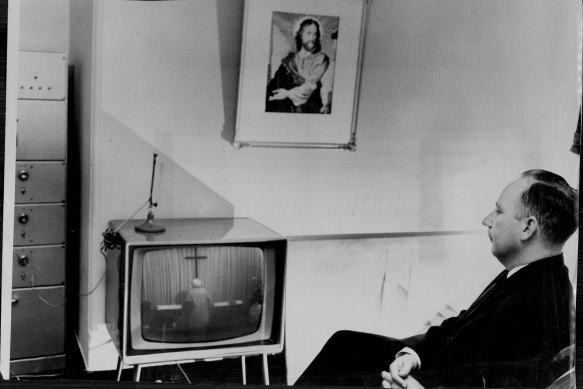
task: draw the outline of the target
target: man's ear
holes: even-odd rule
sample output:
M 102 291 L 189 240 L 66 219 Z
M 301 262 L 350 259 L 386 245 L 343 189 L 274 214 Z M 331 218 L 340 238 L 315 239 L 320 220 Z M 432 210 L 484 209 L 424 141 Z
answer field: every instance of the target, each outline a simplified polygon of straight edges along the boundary
M 539 226 L 538 222 L 536 218 L 532 216 L 528 216 L 525 221 L 520 235 L 522 240 L 528 240 L 532 238 L 538 230 Z

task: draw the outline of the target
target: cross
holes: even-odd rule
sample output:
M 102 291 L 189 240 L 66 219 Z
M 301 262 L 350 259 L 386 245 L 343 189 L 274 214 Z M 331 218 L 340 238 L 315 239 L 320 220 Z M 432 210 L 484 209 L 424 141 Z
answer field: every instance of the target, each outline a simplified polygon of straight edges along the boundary
M 194 260 L 195 262 L 195 278 L 198 278 L 198 268 L 199 260 L 206 259 L 209 257 L 205 256 L 197 256 L 196 251 L 196 247 L 195 250 L 195 255 L 193 256 L 188 256 L 184 257 L 184 259 L 189 260 Z

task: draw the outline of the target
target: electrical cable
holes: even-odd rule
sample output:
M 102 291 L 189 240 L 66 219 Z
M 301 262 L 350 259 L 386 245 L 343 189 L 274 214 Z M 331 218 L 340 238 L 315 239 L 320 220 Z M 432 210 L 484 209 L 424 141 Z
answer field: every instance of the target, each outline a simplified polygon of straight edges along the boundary
M 151 201 L 151 197 L 139 208 L 128 218 L 119 226 L 114 230 L 115 233 L 119 232 L 124 225 L 128 222 L 133 219 L 135 215 L 136 215 L 144 208 L 148 205 L 149 205 Z
M 93 288 L 88 292 L 81 294 L 76 294 L 77 297 L 86 297 L 90 295 L 95 291 L 105 278 L 106 272 L 107 271 L 104 271 L 101 276 L 99 280 Z
M 100 252 L 106 261 L 107 263 L 107 250 L 121 249 L 122 243 L 119 235 L 119 231 L 143 209 L 147 206 L 155 206 L 152 202 L 152 189 L 151 187 L 149 199 L 134 212 L 130 217 L 126 219 L 115 229 L 108 227 L 102 234 L 103 239 L 100 246 Z M 104 271 L 96 285 L 89 291 L 85 293 L 80 293 L 76 295 L 79 297 L 86 297 L 90 295 L 95 291 L 105 278 L 106 271 Z M 155 162 L 157 154 L 154 154 L 154 168 L 155 166 Z M 154 170 L 152 174 L 154 176 Z
M 126 224 L 131 220 L 144 208 L 151 202 L 148 199 L 143 205 L 138 208 L 135 212 L 115 229 L 109 227 L 102 233 L 103 239 L 100 249 L 101 253 L 106 257 L 106 251 L 118 248 L 121 248 L 121 242 L 118 234 L 121 229 Z
M 128 218 L 119 226 L 116 229 L 108 228 L 102 233 L 103 239 L 100 246 L 100 252 L 107 262 L 107 250 L 117 249 L 121 248 L 121 242 L 118 233 L 121 228 L 128 222 L 133 219 L 136 214 L 140 212 L 143 208 L 149 204 L 149 199 L 141 206 Z M 95 291 L 103 281 L 106 275 L 106 271 L 104 271 L 101 276 L 99 280 L 93 288 L 85 293 L 79 293 L 75 295 L 78 297 L 86 297 L 90 295 L 95 292 Z
M 40 295 L 34 283 L 34 277 L 36 273 L 38 270 L 33 266 L 29 264 L 25 265 L 30 268 L 33 269 L 33 273 L 31 274 L 31 278 L 30 283 L 33 290 L 37 298 L 45 304 L 53 308 L 59 308 L 65 305 L 66 299 L 61 303 L 59 304 L 54 304 L 48 301 L 43 297 Z
M 121 248 L 121 242 L 118 234 L 119 230 L 147 205 L 149 204 L 149 199 L 141 206 L 127 219 L 119 226 L 116 229 L 108 228 L 102 233 L 103 240 L 100 246 L 100 252 L 107 261 L 107 255 L 106 251 L 118 248 Z M 37 298 L 45 304 L 53 308 L 59 308 L 65 305 L 66 299 L 60 304 L 54 304 L 48 301 L 42 296 L 39 293 L 34 283 L 35 274 L 39 271 L 35 267 L 30 264 L 25 265 L 33 270 L 30 282 L 32 288 Z M 86 297 L 94 293 L 95 291 L 103 281 L 106 275 L 106 271 L 104 271 L 95 285 L 87 293 L 77 293 L 76 297 Z

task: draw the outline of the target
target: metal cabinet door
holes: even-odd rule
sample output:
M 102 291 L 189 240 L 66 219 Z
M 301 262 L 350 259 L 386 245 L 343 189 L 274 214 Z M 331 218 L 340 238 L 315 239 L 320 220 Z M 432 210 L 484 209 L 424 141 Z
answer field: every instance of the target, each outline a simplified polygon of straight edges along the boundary
M 66 101 L 22 100 L 18 100 L 17 143 L 16 156 L 17 160 L 65 160 L 66 156 L 67 138 L 67 108 Z
M 14 246 L 21 246 L 57 244 L 64 244 L 66 239 L 66 229 L 65 227 L 66 209 L 64 204 L 34 204 L 36 205 L 15 206 L 14 225 Z
M 13 263 L 13 274 L 12 287 L 17 288 L 36 287 L 40 286 L 59 285 L 64 284 L 65 280 L 65 245 L 60 246 L 46 246 L 19 248 L 14 248 Z
M 12 294 L 11 358 L 15 359 L 56 354 L 64 352 L 64 339 L 65 317 L 64 301 L 65 297 L 64 286 L 46 287 L 14 290 Z
M 15 204 L 34 203 L 45 203 L 64 202 L 66 198 L 66 166 L 64 162 L 16 162 L 15 199 Z
M 19 51 L 19 58 L 18 87 L 18 99 L 51 100 L 65 100 L 67 93 L 68 56 L 62 53 L 56 53 L 25 51 Z

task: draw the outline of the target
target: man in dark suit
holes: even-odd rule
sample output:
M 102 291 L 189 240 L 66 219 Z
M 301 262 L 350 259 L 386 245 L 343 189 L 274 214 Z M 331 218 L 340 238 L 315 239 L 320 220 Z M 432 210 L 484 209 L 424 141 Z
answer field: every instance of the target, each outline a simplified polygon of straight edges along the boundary
M 365 385 L 412 389 L 420 387 L 451 386 L 476 387 L 545 387 L 562 373 L 563 365 L 553 358 L 572 343 L 572 322 L 573 292 L 562 254 L 564 244 L 577 228 L 576 206 L 577 194 L 560 175 L 541 170 L 532 170 L 524 173 L 504 189 L 497 202 L 495 208 L 482 222 L 488 229 L 488 235 L 492 243 L 492 252 L 505 269 L 484 291 L 468 309 L 436 326 L 430 328 L 425 334 L 401 340 L 363 333 L 344 331 L 334 334 L 295 385 Z

